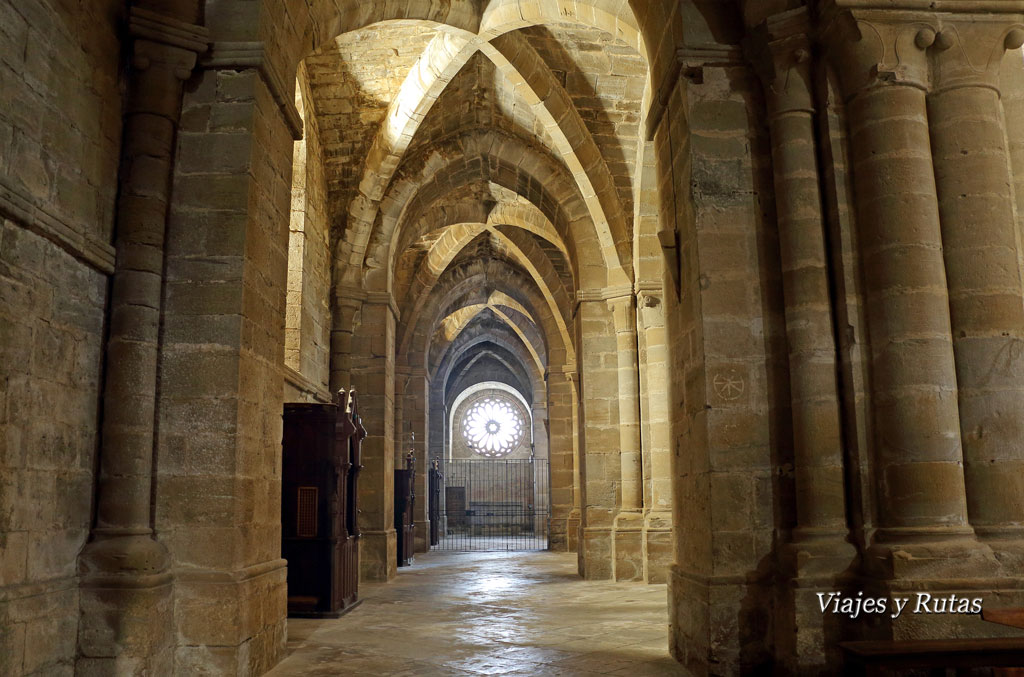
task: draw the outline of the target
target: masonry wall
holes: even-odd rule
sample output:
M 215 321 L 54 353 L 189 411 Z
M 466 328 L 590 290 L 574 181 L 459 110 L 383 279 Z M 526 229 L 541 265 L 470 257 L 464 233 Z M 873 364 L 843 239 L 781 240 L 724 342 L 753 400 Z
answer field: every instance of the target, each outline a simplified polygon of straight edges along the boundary
M 303 139 L 294 143 L 293 166 L 285 346 L 285 364 L 299 373 L 312 384 L 327 390 L 329 381 L 331 256 L 329 237 L 330 232 L 323 146 L 317 116 L 304 67 L 300 67 L 298 82 L 304 118 Z
M 0 0 L 0 250 L 0 674 L 63 674 L 72 671 L 78 632 L 77 554 L 88 538 L 92 514 L 107 277 L 113 266 L 112 236 L 121 122 L 118 24 L 123 3 L 107 0 L 90 3 L 9 2 Z

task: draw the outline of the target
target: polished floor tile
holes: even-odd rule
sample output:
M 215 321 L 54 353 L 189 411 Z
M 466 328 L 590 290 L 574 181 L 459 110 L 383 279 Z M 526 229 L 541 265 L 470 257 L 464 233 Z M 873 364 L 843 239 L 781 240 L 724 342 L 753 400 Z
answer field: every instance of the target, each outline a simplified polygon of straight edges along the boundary
M 388 584 L 364 584 L 361 588 L 362 605 L 340 619 L 321 620 L 289 619 L 288 657 L 269 674 L 273 677 L 344 675 L 376 675 L 421 677 L 467 675 L 531 675 L 558 677 L 598 675 L 658 676 L 683 674 L 681 669 L 667 654 L 666 586 L 584 581 L 577 576 L 575 554 L 540 552 L 434 552 L 417 555 L 413 567 L 400 569 L 397 579 Z

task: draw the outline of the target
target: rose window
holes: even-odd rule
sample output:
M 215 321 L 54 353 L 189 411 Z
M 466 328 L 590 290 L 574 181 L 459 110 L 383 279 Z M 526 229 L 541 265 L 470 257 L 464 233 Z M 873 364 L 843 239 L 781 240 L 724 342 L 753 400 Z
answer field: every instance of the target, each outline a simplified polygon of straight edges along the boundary
M 491 396 L 484 398 L 472 405 L 463 417 L 462 432 L 467 445 L 476 453 L 488 457 L 495 458 L 507 455 L 518 447 L 523 438 L 525 426 L 521 415 L 513 405 L 506 400 Z

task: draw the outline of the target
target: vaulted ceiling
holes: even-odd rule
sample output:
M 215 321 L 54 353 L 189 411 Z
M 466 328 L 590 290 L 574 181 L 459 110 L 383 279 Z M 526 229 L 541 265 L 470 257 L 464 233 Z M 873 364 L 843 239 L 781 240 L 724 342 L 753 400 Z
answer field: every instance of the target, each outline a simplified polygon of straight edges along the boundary
M 323 147 L 337 282 L 393 296 L 400 314 L 396 340 L 398 362 L 462 388 L 472 386 L 470 373 L 485 374 L 516 386 L 529 398 L 550 366 L 572 366 L 576 359 L 575 305 L 579 289 L 605 286 L 614 273 L 631 280 L 634 212 L 644 148 L 641 126 L 650 88 L 647 63 L 636 30 L 609 31 L 567 15 L 565 22 L 524 25 L 490 37 L 426 21 L 390 20 L 341 34 L 305 60 L 311 101 L 305 102 L 306 115 L 315 115 Z M 624 28 L 629 7 L 619 2 Z

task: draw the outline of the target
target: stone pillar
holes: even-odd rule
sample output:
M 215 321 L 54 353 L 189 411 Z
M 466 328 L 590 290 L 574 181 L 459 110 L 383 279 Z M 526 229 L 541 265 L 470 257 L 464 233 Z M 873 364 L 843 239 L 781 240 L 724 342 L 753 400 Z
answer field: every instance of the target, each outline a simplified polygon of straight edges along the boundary
M 613 316 L 615 329 L 618 391 L 618 428 L 620 475 L 620 502 L 614 525 L 615 533 L 613 543 L 614 576 L 616 580 L 643 580 L 643 494 L 640 416 L 639 367 L 635 297 L 631 294 L 607 301 Z
M 107 345 L 103 422 L 95 522 L 91 540 L 80 555 L 81 613 L 78 671 L 127 675 L 170 674 L 173 670 L 173 651 L 170 562 L 166 546 L 154 540 L 151 521 L 156 398 L 165 237 L 176 134 L 180 116 L 183 81 L 190 77 L 198 55 L 207 49 L 206 29 L 133 6 L 129 26 L 133 47 L 128 101 L 125 113 L 117 216 L 116 263 L 110 300 L 110 332 Z
M 346 296 L 344 290 L 335 290 L 334 309 L 332 315 L 330 371 L 330 388 L 331 392 L 349 388 L 350 379 L 352 340 L 355 318 L 361 306 L 361 301 Z M 337 261 L 334 265 L 341 265 Z
M 672 459 L 669 411 L 670 370 L 663 300 L 660 292 L 642 291 L 638 295 L 640 390 L 644 407 L 645 431 L 649 431 L 643 440 L 645 455 L 643 467 L 644 476 L 643 575 L 644 581 L 650 583 L 666 583 L 673 556 L 672 531 Z
M 1017 50 L 1024 42 L 1024 29 L 998 20 L 979 21 L 974 17 L 964 21 L 945 22 L 934 40 L 936 79 L 928 103 L 937 185 L 956 365 L 968 511 L 972 527 L 998 551 L 1009 548 L 1024 555 L 1024 316 L 1024 282 L 1020 265 L 1021 242 L 1015 218 L 1013 180 L 999 88 L 999 71 L 1006 49 Z
M 369 300 L 363 303 L 352 339 L 350 382 L 359 395 L 360 412 L 367 435 L 362 444 L 363 469 L 359 483 L 359 525 L 362 536 L 360 543 L 360 571 L 362 580 L 383 581 L 393 579 L 397 570 L 397 537 L 394 527 L 394 472 L 395 466 L 394 439 L 395 335 L 396 315 L 390 303 Z
M 405 442 L 404 449 L 413 449 L 416 460 L 415 491 L 416 498 L 414 508 L 415 530 L 415 552 L 428 552 L 430 532 L 428 477 L 429 464 L 428 457 L 429 435 L 427 413 L 430 388 L 430 381 L 424 369 L 409 368 L 404 378 L 406 387 L 399 399 L 404 400 L 403 410 L 404 426 L 414 437 Z
M 575 430 L 574 425 L 577 402 L 574 384 L 570 374 L 563 371 L 549 370 L 547 379 L 548 404 L 547 408 L 548 420 L 551 510 L 549 548 L 556 551 L 574 551 L 579 520 L 577 500 L 578 472 L 575 455 Z M 574 507 L 576 512 L 573 518 Z
M 615 521 L 618 511 L 618 490 L 621 473 L 618 407 L 619 403 L 616 332 L 611 310 L 599 291 L 586 293 L 588 298 L 580 302 L 578 312 L 581 340 L 581 427 L 580 459 L 581 515 L 578 560 L 580 574 L 590 581 L 614 578 L 614 544 Z
M 837 577 L 856 559 L 856 550 L 847 540 L 843 446 L 837 377 L 837 358 L 818 155 L 809 28 L 806 8 L 772 17 L 763 25 L 765 42 L 752 56 L 764 82 L 770 131 L 787 340 L 795 474 L 796 524 L 784 555 L 787 571 L 794 581 L 779 619 L 780 657 L 796 666 L 825 665 L 827 651 L 840 637 L 825 637 L 829 619 L 821 613 L 816 593 L 836 590 Z

